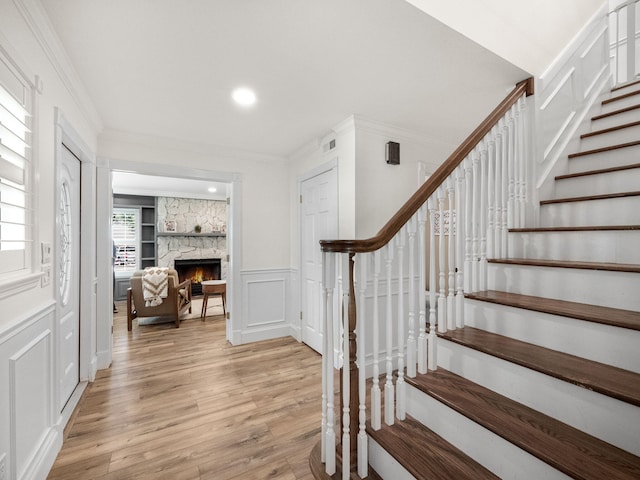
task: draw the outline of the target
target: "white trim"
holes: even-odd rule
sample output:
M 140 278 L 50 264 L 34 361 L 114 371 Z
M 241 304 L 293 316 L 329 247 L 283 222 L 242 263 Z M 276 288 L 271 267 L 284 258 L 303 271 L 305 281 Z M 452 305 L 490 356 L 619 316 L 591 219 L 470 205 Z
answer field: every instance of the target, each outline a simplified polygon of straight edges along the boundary
M 97 110 L 75 70 L 43 7 L 40 2 L 33 0 L 13 0 L 15 5 L 27 24 L 41 48 L 49 60 L 64 86 L 89 124 L 97 131 L 103 130 L 104 126 Z M 42 87 L 38 82 L 37 84 L 41 91 Z
M 3 277 L 0 283 L 0 300 L 36 287 L 40 281 L 40 279 L 44 272 L 36 272 L 25 275 L 21 275 L 14 278 L 9 276 L 5 278 Z

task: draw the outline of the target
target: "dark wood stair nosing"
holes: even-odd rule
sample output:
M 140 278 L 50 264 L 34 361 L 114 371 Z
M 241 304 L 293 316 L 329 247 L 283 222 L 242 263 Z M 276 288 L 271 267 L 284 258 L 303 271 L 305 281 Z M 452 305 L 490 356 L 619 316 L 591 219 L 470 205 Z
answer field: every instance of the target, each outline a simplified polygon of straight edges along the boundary
M 630 92 L 620 95 L 606 99 L 601 102 L 601 105 L 607 105 L 614 102 L 632 97 L 638 95 L 640 95 L 640 91 L 636 90 L 631 92 Z
M 632 164 L 591 170 L 569 174 L 559 175 L 555 177 L 556 181 L 586 176 L 603 174 L 612 173 L 620 171 L 636 169 L 640 168 L 640 163 L 634 163 Z
M 602 147 L 574 153 L 568 155 L 569 159 L 601 153 L 607 152 L 615 150 L 627 148 L 635 146 L 640 145 L 640 140 L 629 142 L 620 144 L 616 144 L 605 147 Z
M 548 205 L 562 203 L 572 203 L 586 201 L 613 199 L 623 198 L 636 196 L 640 196 L 640 191 L 631 191 L 627 192 L 621 192 L 602 194 L 586 196 L 572 197 L 553 199 L 544 200 L 540 201 L 540 205 Z
M 638 80 L 636 80 L 625 83 L 611 88 L 611 92 L 613 92 L 635 85 L 640 84 L 640 79 Z
M 640 458 L 536 410 L 490 390 L 444 369 L 439 369 L 412 379 L 407 377 L 407 383 L 469 419 L 560 471 L 572 477 L 587 480 L 607 478 L 612 480 L 637 478 L 640 473 Z
M 513 265 L 533 266 L 557 268 L 564 268 L 590 270 L 608 271 L 634 273 L 640 273 L 640 265 L 632 264 L 625 264 L 605 262 L 565 261 L 521 258 L 495 259 L 487 259 L 489 263 Z
M 559 227 L 536 227 L 514 228 L 509 228 L 509 233 L 537 233 L 560 232 L 584 232 L 607 231 L 631 231 L 640 230 L 640 225 L 600 225 L 596 226 L 581 226 Z
M 569 301 L 496 291 L 482 291 L 484 292 L 469 293 L 465 294 L 465 298 L 515 308 L 522 309 L 579 320 L 625 329 L 640 331 L 640 312 Z
M 491 356 L 548 376 L 635 406 L 640 407 L 640 374 L 620 368 L 585 359 L 580 357 L 475 328 L 466 326 L 455 330 L 437 333 L 438 337 Z
M 408 414 L 405 420 L 396 419 L 393 425 L 383 425 L 380 430 L 374 430 L 368 421 L 366 428 L 367 434 L 383 448 L 411 474 L 418 479 L 439 479 L 450 478 L 474 480 L 479 479 L 485 479 L 498 480 L 499 478 L 448 441 Z
M 640 125 L 640 121 L 631 122 L 614 126 L 585 133 L 580 135 L 580 139 L 584 139 L 609 133 Z
M 597 115 L 591 118 L 592 121 L 595 121 L 613 116 L 625 113 L 633 110 L 640 109 L 640 104 L 639 104 L 627 107 L 617 110 L 603 114 Z

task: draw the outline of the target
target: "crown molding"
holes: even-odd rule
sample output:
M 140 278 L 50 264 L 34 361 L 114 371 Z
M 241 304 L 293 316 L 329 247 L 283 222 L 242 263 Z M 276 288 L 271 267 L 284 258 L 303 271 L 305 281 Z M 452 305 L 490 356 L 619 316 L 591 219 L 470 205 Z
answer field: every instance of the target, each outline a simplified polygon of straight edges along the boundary
M 237 149 L 211 144 L 206 144 L 174 138 L 128 132 L 112 129 L 105 129 L 99 134 L 98 141 L 98 151 L 101 151 L 100 145 L 108 142 L 123 143 L 127 143 L 156 149 L 159 148 L 173 150 L 183 152 L 190 152 L 218 157 L 233 160 L 242 160 L 251 162 L 270 163 L 288 163 L 288 159 L 284 157 L 259 153 Z
M 93 127 L 96 132 L 100 132 L 103 128 L 103 122 L 68 56 L 43 7 L 38 0 L 13 0 L 15 5 L 22 16 L 65 87 L 89 124 Z

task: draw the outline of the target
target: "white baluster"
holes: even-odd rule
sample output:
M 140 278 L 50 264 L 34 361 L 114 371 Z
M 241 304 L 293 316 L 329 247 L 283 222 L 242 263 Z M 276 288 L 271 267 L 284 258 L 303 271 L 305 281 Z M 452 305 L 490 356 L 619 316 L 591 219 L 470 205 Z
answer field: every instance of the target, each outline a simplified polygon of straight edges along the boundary
M 441 235 L 447 234 L 448 246 L 448 260 L 447 264 L 448 270 L 448 291 L 446 312 L 447 314 L 447 329 L 452 330 L 456 328 L 454 299 L 455 285 L 455 248 L 454 225 L 456 200 L 455 195 L 455 182 L 452 174 L 447 180 L 448 206 L 449 222 L 445 233 L 445 228 L 444 221 L 441 226 L 442 231 Z
M 473 193 L 473 176 L 472 159 L 468 156 L 463 162 L 465 173 L 465 191 L 464 240 L 465 244 L 464 267 L 464 291 L 468 293 L 472 292 L 472 279 L 473 275 L 472 268 L 472 215 Z
M 480 215 L 481 213 L 479 208 L 480 202 L 481 189 L 480 155 L 475 149 L 472 153 L 473 171 L 473 199 L 471 212 L 472 222 L 472 253 L 471 276 L 472 274 L 471 284 L 472 292 L 477 292 L 479 289 L 479 274 L 480 246 Z
M 456 170 L 456 220 L 454 226 L 456 249 L 456 305 L 455 309 L 456 315 L 456 327 L 460 328 L 464 326 L 464 269 L 463 271 L 464 257 L 465 217 L 465 171 L 462 164 Z
M 408 221 L 409 257 L 409 284 L 408 301 L 409 305 L 408 320 L 407 355 L 407 376 L 413 379 L 416 375 L 416 352 L 417 348 L 415 334 L 416 310 L 416 292 L 415 269 L 415 238 L 417 218 L 418 213 Z M 421 268 L 424 270 L 424 263 Z
M 323 343 L 324 347 L 323 354 L 323 362 L 324 366 L 323 375 L 326 381 L 326 387 L 323 393 L 326 401 L 326 420 L 324 433 L 325 453 L 324 457 L 325 465 L 325 470 L 328 475 L 333 475 L 336 470 L 336 450 L 334 424 L 335 420 L 334 399 L 334 350 L 333 335 L 334 289 L 336 281 L 336 272 L 335 265 L 336 259 L 335 254 L 327 252 L 323 252 L 323 285 L 326 290 L 324 315 L 325 319 Z
M 405 320 L 404 311 L 404 251 L 406 240 L 406 226 L 400 230 L 396 236 L 396 240 L 398 256 L 398 298 L 397 333 L 398 350 L 397 365 L 398 376 L 396 383 L 396 415 L 401 420 L 406 419 L 406 386 L 404 378 L 404 359 L 405 343 L 404 324 Z
M 446 332 L 447 328 L 446 317 L 447 319 L 446 291 L 445 262 L 445 257 L 446 239 L 444 233 L 444 218 L 445 190 L 443 187 L 439 187 L 437 191 L 438 196 L 439 214 L 439 220 L 438 265 L 439 291 L 437 307 L 438 327 L 438 332 Z
M 508 144 L 509 138 L 508 123 L 504 117 L 500 121 L 501 129 L 502 133 L 501 138 L 501 220 L 501 250 L 502 258 L 508 258 L 508 180 L 509 176 L 508 167 Z
M 428 364 L 427 359 L 428 351 L 427 347 L 426 320 L 426 273 L 425 269 L 426 265 L 426 225 L 427 205 L 422 205 L 419 210 L 418 219 L 418 232 L 419 236 L 418 253 L 418 267 L 419 279 L 418 290 L 419 325 L 418 348 L 418 372 L 422 374 L 427 373 Z M 430 249 L 434 247 L 431 244 Z
M 512 107 L 513 115 L 513 139 L 514 143 L 513 158 L 513 209 L 513 223 L 512 228 L 518 228 L 520 225 L 520 177 L 521 173 L 520 156 L 520 137 L 519 133 L 520 121 L 520 113 L 516 104 Z
M 379 283 L 381 260 L 381 250 L 376 250 L 373 255 L 373 260 L 374 264 L 373 269 L 373 324 L 372 328 L 373 356 L 373 374 L 371 392 L 371 425 L 374 430 L 379 430 L 381 427 L 381 391 L 379 385 L 379 375 L 380 377 L 379 363 Z
M 371 255 L 367 254 L 360 254 L 356 256 L 356 266 L 359 272 L 358 279 L 359 303 L 357 307 L 357 338 L 356 336 L 359 382 L 358 380 L 359 406 L 359 428 L 357 444 L 357 449 L 358 457 L 357 461 L 358 475 L 362 478 L 366 477 L 368 472 L 368 437 L 366 432 L 366 347 L 365 334 L 366 330 L 365 326 L 367 317 L 366 312 L 365 305 L 367 285 L 367 263 L 371 260 Z
M 520 177 L 519 190 L 520 212 L 520 222 L 519 227 L 522 228 L 526 226 L 526 212 L 527 190 L 527 161 L 526 157 L 528 149 L 527 138 L 527 122 L 526 97 L 522 96 L 518 102 L 518 107 L 520 111 L 519 133 L 520 153 Z
M 515 157 L 515 131 L 513 109 L 509 113 L 507 118 L 508 136 L 507 148 L 508 190 L 507 215 L 507 228 L 515 228 Z
M 351 457 L 350 420 L 350 368 L 349 361 L 350 357 L 349 332 L 349 306 L 350 296 L 349 287 L 351 283 L 349 263 L 349 254 L 341 254 L 343 286 L 342 295 L 342 314 L 343 336 L 343 344 L 342 349 L 343 353 L 342 374 L 342 401 L 343 405 L 342 428 L 342 476 L 343 480 L 350 480 L 350 474 Z
M 436 339 L 435 326 L 437 321 L 436 316 L 436 267 L 437 269 L 435 249 L 436 244 L 435 237 L 435 215 L 436 211 L 434 203 L 437 201 L 433 195 L 428 199 L 428 203 L 430 226 L 430 243 L 429 250 L 430 254 L 429 269 L 429 324 L 428 347 L 428 369 L 433 370 L 437 369 L 436 360 Z
M 487 190 L 488 145 L 484 139 L 481 145 L 480 174 L 481 178 L 480 185 L 479 223 L 480 243 L 480 255 L 478 277 L 478 282 L 477 286 L 478 290 L 486 290 L 487 266 L 487 210 L 488 188 Z
M 496 133 L 497 129 L 495 126 L 488 135 L 487 180 L 487 225 L 486 248 L 486 254 L 487 258 L 495 258 L 496 252 L 495 243 L 495 228 L 496 224 L 495 215 L 495 169 Z
M 392 239 L 386 247 L 387 257 L 386 261 L 387 277 L 386 314 L 386 372 L 385 395 L 385 423 L 388 425 L 394 425 L 394 400 L 395 394 L 393 380 L 393 329 L 392 306 L 392 270 L 394 255 L 394 240 Z
M 494 203 L 495 207 L 494 212 L 495 223 L 494 236 L 494 258 L 503 258 L 501 237 L 502 229 L 502 140 L 503 134 L 502 130 L 503 120 L 501 119 L 496 128 L 495 151 L 495 169 L 494 192 Z

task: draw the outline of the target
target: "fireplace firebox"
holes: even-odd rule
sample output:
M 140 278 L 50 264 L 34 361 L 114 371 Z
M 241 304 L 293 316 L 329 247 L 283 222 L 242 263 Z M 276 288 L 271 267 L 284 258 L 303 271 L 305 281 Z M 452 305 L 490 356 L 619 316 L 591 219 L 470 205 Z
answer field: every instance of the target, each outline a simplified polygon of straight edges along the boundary
M 176 259 L 174 262 L 174 267 L 178 273 L 180 283 L 187 279 L 191 280 L 193 295 L 202 295 L 202 287 L 201 282 L 207 280 L 221 280 L 221 258 L 209 258 L 207 259 L 194 259 L 182 260 Z

